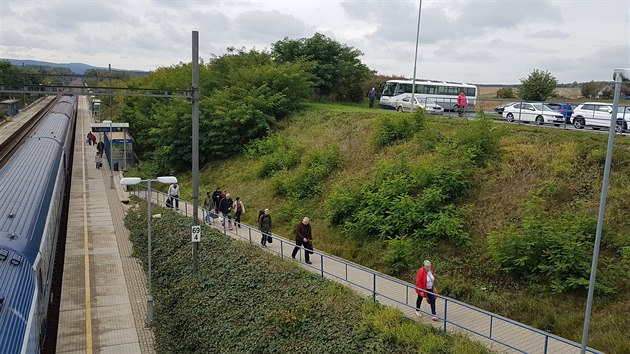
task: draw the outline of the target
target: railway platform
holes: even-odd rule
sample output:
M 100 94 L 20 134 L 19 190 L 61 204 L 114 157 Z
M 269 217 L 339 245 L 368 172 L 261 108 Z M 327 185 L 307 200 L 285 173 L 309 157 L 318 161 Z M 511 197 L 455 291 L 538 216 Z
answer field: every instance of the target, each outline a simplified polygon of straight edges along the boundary
M 110 182 L 111 171 L 107 165 L 107 159 L 103 159 L 103 169 L 96 169 L 95 161 L 96 147 L 85 143 L 85 137 L 92 121 L 87 98 L 80 95 L 77 117 L 67 233 L 56 349 L 56 353 L 154 353 L 154 341 L 151 329 L 145 327 L 146 309 L 146 279 L 140 263 L 131 256 L 132 246 L 123 222 L 124 214 L 124 195 L 120 189 L 117 175 L 113 188 Z
M 11 117 L 11 121 L 7 121 L 0 124 L 0 145 L 6 141 L 14 134 L 47 104 L 56 97 L 51 95 L 43 98 L 35 102 L 29 106 L 25 109 L 21 111 L 16 115 Z

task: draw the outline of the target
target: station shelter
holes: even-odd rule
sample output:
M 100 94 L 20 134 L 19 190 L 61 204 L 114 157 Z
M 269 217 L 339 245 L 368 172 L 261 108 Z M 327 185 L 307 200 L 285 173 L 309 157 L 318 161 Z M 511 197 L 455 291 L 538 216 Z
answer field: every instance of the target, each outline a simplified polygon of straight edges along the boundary
M 91 123 L 92 132 L 97 136 L 97 141 L 103 141 L 105 146 L 105 157 L 115 171 L 121 170 L 126 171 L 136 164 L 135 154 L 133 149 L 134 139 L 127 133 L 128 123 L 112 123 L 111 128 L 109 123 Z
M 0 101 L 0 115 L 13 116 L 17 115 L 19 112 L 19 101 L 15 99 L 10 99 L 6 100 Z

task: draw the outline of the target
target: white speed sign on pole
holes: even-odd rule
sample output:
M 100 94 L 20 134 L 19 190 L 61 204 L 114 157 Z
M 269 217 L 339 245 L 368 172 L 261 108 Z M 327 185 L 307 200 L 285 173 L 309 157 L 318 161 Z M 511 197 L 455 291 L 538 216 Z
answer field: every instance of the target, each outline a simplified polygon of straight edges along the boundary
M 191 228 L 191 238 L 192 242 L 200 242 L 201 233 L 201 229 L 200 225 L 193 225 Z

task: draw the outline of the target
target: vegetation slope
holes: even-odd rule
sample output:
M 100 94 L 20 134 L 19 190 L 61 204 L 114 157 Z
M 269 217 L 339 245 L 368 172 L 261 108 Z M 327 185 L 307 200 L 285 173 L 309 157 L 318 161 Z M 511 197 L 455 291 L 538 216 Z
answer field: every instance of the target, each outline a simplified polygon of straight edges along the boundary
M 156 313 L 155 330 L 158 353 L 412 353 L 490 353 L 488 349 L 459 335 L 448 336 L 430 325 L 408 320 L 397 310 L 383 307 L 359 296 L 352 290 L 308 272 L 295 264 L 281 259 L 249 244 L 227 238 L 218 232 L 203 226 L 204 242 L 200 254 L 198 275 L 192 275 L 190 269 L 189 219 L 174 212 L 162 209 L 162 218 L 156 220 L 153 230 L 153 291 Z M 129 212 L 125 221 L 134 244 L 134 254 L 146 263 L 146 204 L 141 204 Z
M 471 121 L 371 110 L 349 105 L 311 104 L 307 110 L 292 115 L 278 125 L 277 133 L 241 147 L 244 153 L 229 159 L 209 162 L 201 171 L 200 191 L 211 191 L 219 186 L 242 198 L 247 208 L 243 221 L 255 225 L 258 208 L 270 208 L 274 223 L 274 232 L 291 238 L 296 223 L 306 214 L 312 221 L 317 248 L 411 282 L 424 258 L 432 260 L 438 271 L 438 288 L 444 294 L 575 341 L 580 341 L 607 139 L 605 134 L 493 123 L 484 118 Z M 617 136 L 615 147 L 589 345 L 607 352 L 629 352 L 630 314 L 630 222 L 627 206 L 630 189 L 629 142 L 625 136 Z M 184 175 L 180 178 L 184 197 L 191 194 L 190 175 Z

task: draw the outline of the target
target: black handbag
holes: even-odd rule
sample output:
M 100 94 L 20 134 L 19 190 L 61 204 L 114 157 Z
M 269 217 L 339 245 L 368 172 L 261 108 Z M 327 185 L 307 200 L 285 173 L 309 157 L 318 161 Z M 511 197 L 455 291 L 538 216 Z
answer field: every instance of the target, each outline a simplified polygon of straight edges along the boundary
M 271 235 L 267 235 L 267 241 L 268 243 L 272 243 L 273 241 L 273 237 L 272 239 Z

